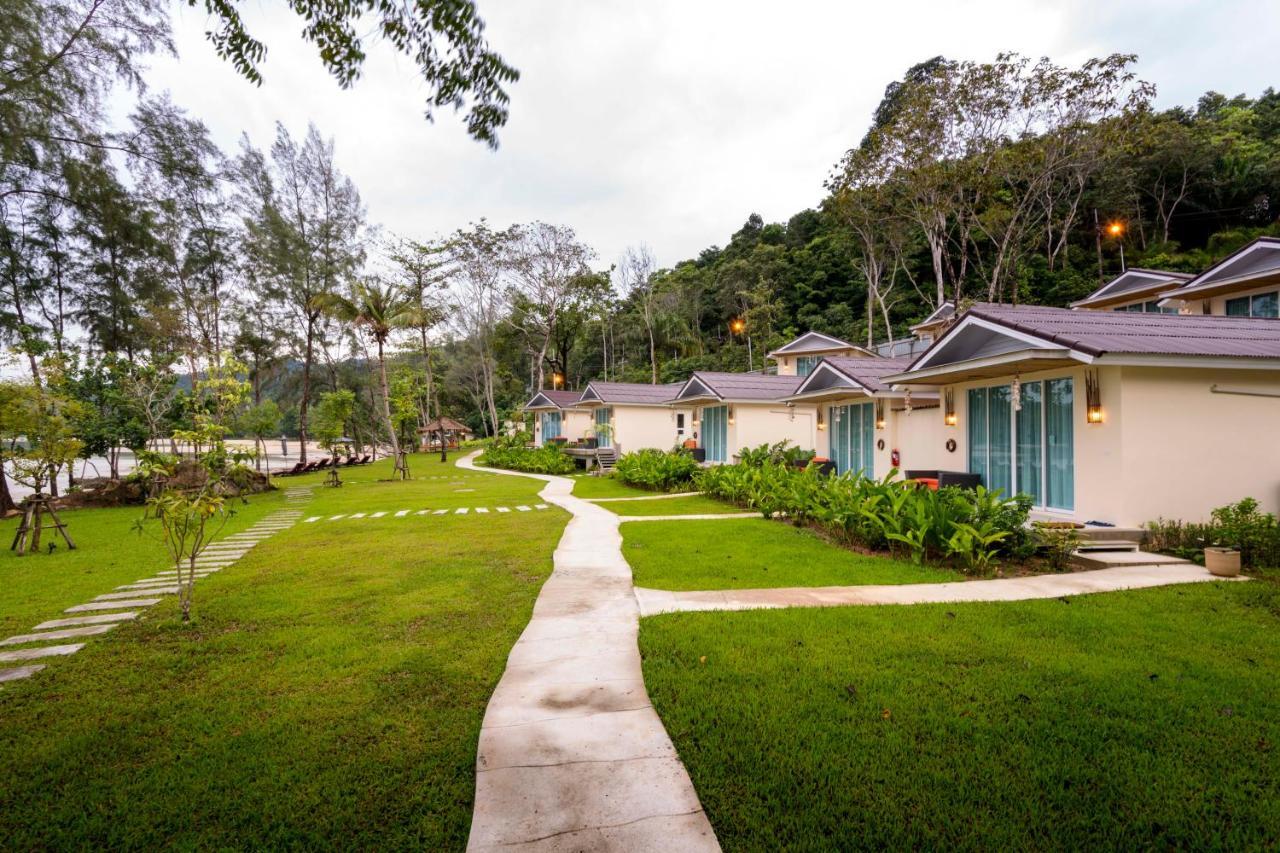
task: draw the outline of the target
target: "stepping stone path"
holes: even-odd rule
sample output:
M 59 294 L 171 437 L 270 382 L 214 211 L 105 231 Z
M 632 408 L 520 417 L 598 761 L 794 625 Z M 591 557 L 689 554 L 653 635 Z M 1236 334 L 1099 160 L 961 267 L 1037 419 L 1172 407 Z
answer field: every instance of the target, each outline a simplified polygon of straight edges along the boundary
M 554 554 L 554 570 L 540 590 L 530 622 L 509 655 L 506 669 L 488 705 L 478 742 L 475 807 L 468 846 L 471 851 L 632 850 L 719 851 L 719 846 L 688 775 L 646 693 L 637 642 L 639 615 L 629 567 L 622 555 L 618 515 L 571 495 L 573 480 L 564 477 L 493 472 L 545 481 L 542 497 L 573 514 Z M 459 467 L 470 468 L 475 455 L 459 460 Z
M 498 513 L 510 513 L 514 507 L 499 506 L 497 507 L 465 507 L 434 509 L 403 509 L 396 511 L 358 512 L 350 514 L 338 514 L 330 516 L 311 516 L 300 520 L 304 523 L 315 523 L 348 520 L 392 518 L 407 518 L 411 516 L 488 514 L 494 511 Z M 532 506 L 525 505 L 515 506 L 515 510 L 525 512 L 551 509 L 548 503 L 539 503 Z M 756 513 L 745 514 L 754 517 Z
M 0 664 L 16 663 L 74 654 L 84 647 L 84 643 L 42 645 L 10 650 L 8 646 L 20 646 L 106 634 L 121 623 L 136 619 L 144 608 L 153 606 L 178 591 L 178 569 L 158 571 L 155 576 L 117 587 L 116 591 L 103 594 L 86 603 L 66 608 L 66 614 L 83 614 L 45 621 L 35 626 L 31 633 L 15 635 L 0 640 Z M 250 528 L 213 543 L 196 559 L 194 577 L 202 579 L 233 564 L 259 542 L 295 524 L 303 515 L 302 507 L 311 499 L 311 488 L 291 488 L 285 491 L 285 507 L 270 513 Z M 45 664 L 26 664 L 12 667 L 0 667 L 0 683 L 25 679 L 45 669 Z

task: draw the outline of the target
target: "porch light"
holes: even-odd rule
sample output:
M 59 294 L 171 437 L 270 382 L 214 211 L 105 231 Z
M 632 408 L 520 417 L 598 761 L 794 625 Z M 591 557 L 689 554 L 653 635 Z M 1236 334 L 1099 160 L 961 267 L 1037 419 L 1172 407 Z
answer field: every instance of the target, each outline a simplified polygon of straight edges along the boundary
M 735 421 L 735 411 L 734 406 L 730 405 L 727 410 L 727 423 L 730 425 L 734 425 Z
M 700 425 L 700 420 L 701 408 L 694 408 L 692 416 L 692 426 L 696 428 Z
M 1098 373 L 1094 370 L 1086 372 L 1085 376 L 1086 396 L 1086 419 L 1088 424 L 1100 424 L 1104 422 L 1104 414 L 1101 401 Z
M 950 388 L 946 388 L 943 393 L 944 415 L 944 422 L 946 426 L 953 427 L 957 425 L 958 421 L 957 415 L 955 410 L 954 389 Z
M 825 407 L 819 406 L 817 410 L 816 419 L 816 428 L 820 431 L 824 431 L 826 427 L 825 421 L 824 408 Z
M 884 430 L 886 426 L 885 404 L 883 399 L 875 399 L 875 428 L 878 430 Z

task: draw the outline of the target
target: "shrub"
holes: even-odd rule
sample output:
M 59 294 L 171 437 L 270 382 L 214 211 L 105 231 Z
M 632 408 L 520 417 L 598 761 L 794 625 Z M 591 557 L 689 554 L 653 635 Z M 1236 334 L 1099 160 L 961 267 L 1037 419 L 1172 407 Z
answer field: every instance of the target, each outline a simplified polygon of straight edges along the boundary
M 555 475 L 572 473 L 576 467 L 574 461 L 559 450 L 553 447 L 528 448 L 523 445 L 517 446 L 500 446 L 496 441 L 485 450 L 479 461 L 484 465 L 523 472 Z
M 689 452 L 681 450 L 666 452 L 654 449 L 646 449 L 622 455 L 615 465 L 615 476 L 626 484 L 650 490 L 669 492 L 690 486 L 700 467 Z
M 1056 571 L 1064 571 L 1069 567 L 1070 557 L 1079 548 L 1081 537 L 1074 525 L 1063 526 L 1051 523 L 1034 523 L 1036 539 L 1050 567 Z
M 1274 514 L 1261 512 L 1257 501 L 1251 497 L 1238 502 L 1211 510 L 1211 522 L 1205 524 L 1184 522 L 1179 520 L 1158 519 L 1145 525 L 1148 549 L 1202 562 L 1203 548 L 1215 546 L 1231 547 L 1240 550 L 1242 567 L 1251 569 L 1280 567 L 1280 524 Z
M 793 466 L 801 462 L 807 462 L 816 456 L 815 451 L 807 450 L 790 445 L 789 440 L 784 440 L 771 445 L 766 443 L 754 448 L 742 449 L 738 455 L 739 464 L 752 468 L 761 468 L 770 464 L 782 464 Z

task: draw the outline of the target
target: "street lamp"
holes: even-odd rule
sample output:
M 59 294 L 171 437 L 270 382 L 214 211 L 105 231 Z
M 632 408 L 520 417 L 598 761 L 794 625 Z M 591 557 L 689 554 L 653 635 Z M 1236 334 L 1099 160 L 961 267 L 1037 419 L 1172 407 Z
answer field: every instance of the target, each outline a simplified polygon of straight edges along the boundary
M 740 318 L 734 318 L 730 323 L 730 329 L 733 334 L 741 334 L 745 329 L 745 321 Z
M 563 384 L 564 380 L 564 375 L 558 372 L 553 372 L 552 378 L 553 380 L 553 389 L 559 387 Z
M 1106 231 L 1109 237 L 1118 241 L 1120 254 L 1121 266 L 1121 273 L 1125 272 L 1126 268 L 1124 253 L 1124 246 L 1123 237 L 1125 229 L 1124 224 L 1118 221 L 1112 221 L 1106 227 Z

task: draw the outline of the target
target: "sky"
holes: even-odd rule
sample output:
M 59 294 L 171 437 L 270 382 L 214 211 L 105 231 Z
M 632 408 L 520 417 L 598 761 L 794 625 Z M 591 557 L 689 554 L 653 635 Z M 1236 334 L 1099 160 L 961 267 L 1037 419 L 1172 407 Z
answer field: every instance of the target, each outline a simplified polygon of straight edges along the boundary
M 269 46 L 261 88 L 247 83 L 216 55 L 203 34 L 210 25 L 202 9 L 176 3 L 172 12 L 178 58 L 155 57 L 146 76 L 151 93 L 170 91 L 174 101 L 205 121 L 222 149 L 234 152 L 243 132 L 259 147 L 269 147 L 277 121 L 301 138 L 309 121 L 335 140 L 338 164 L 358 185 L 372 221 L 395 234 L 427 240 L 484 217 L 496 225 L 539 220 L 569 225 L 596 251 L 600 269 L 616 261 L 628 245 L 647 244 L 664 267 L 726 242 L 752 212 L 777 222 L 822 200 L 824 179 L 841 154 L 861 138 L 886 86 L 913 64 L 939 54 L 955 59 L 987 60 L 1004 50 L 1071 64 L 1115 52 L 1137 53 L 1137 74 L 1157 86 L 1159 107 L 1193 103 L 1206 90 L 1255 95 L 1280 81 L 1280 4 L 1270 0 L 1129 0 L 1125 2 L 953 0 L 878 3 L 651 0 L 477 0 L 491 47 L 522 72 L 509 91 L 512 111 L 496 152 L 466 136 L 461 117 L 448 110 L 425 122 L 423 90 L 412 63 L 385 44 L 370 43 L 363 78 L 345 92 L 328 76 L 282 0 L 248 0 L 238 4 L 254 35 Z

